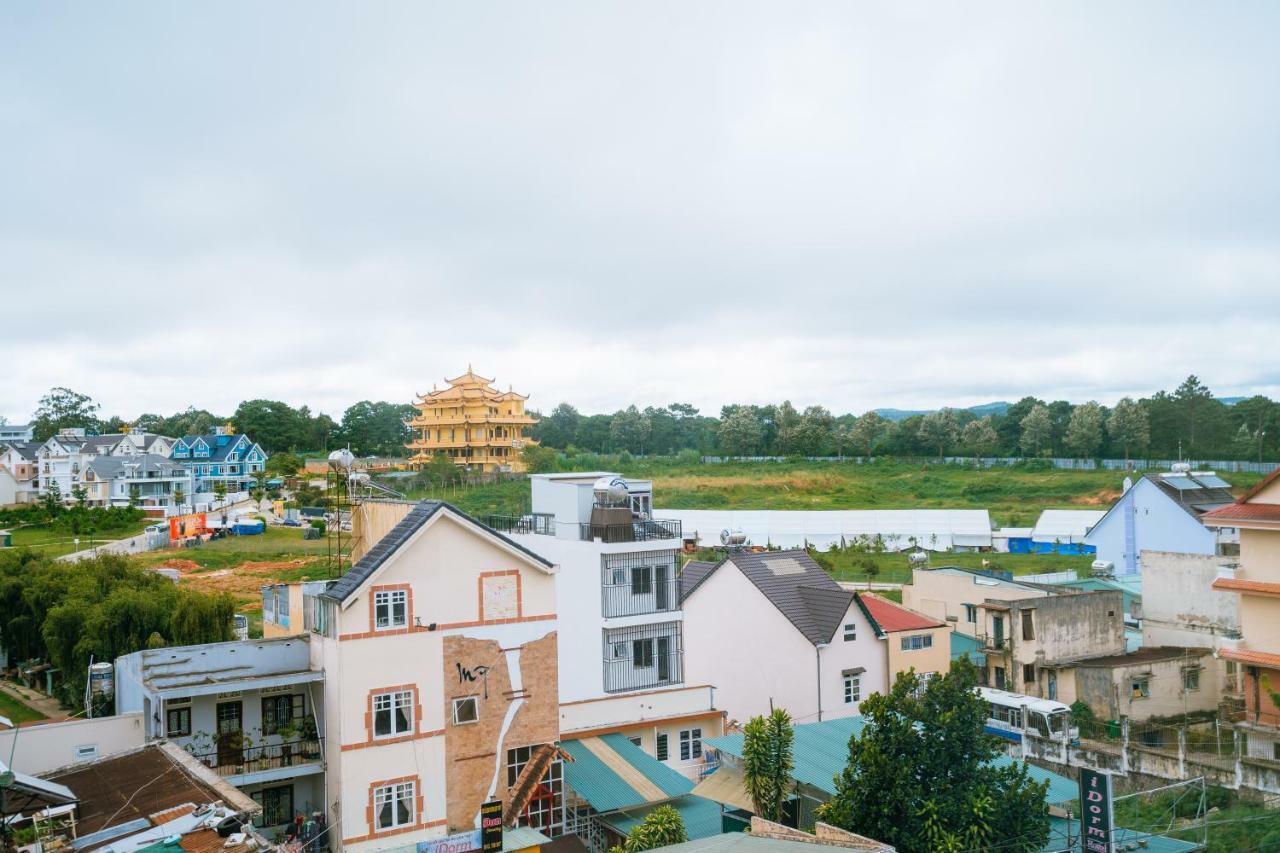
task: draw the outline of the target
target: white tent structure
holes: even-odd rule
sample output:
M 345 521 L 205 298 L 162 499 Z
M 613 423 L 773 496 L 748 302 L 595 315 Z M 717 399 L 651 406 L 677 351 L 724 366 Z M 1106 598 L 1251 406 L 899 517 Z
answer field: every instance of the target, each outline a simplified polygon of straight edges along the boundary
M 1031 534 L 1032 541 L 1036 543 L 1056 544 L 1074 544 L 1083 543 L 1086 535 L 1101 519 L 1106 514 L 1106 510 L 1043 510 Z
M 886 550 L 899 551 L 921 548 L 929 551 L 974 550 L 992 546 L 992 528 L 988 510 L 859 510 L 837 511 L 701 510 L 655 509 L 653 515 L 658 518 L 680 520 L 685 539 L 696 539 L 704 547 L 720 545 L 721 530 L 742 531 L 753 544 L 778 546 L 786 548 L 809 546 L 825 549 L 831 545 L 879 538 Z

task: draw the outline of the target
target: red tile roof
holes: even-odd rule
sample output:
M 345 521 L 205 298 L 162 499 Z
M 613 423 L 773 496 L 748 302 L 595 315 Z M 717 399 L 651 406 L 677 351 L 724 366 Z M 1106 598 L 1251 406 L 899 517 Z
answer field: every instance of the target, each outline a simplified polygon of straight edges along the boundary
M 1220 649 L 1216 654 L 1220 658 L 1280 670 L 1280 654 L 1248 650 Z
M 886 632 L 895 632 L 911 630 L 919 630 L 946 626 L 946 623 L 937 620 L 871 593 L 858 593 L 859 597 L 874 621 Z
M 1213 589 L 1221 591 L 1231 591 L 1276 596 L 1280 596 L 1280 583 L 1221 577 L 1215 579 L 1212 584 Z
M 1210 520 L 1254 520 L 1270 522 L 1280 522 L 1280 504 L 1244 503 L 1237 502 L 1216 509 L 1204 514 L 1202 518 Z

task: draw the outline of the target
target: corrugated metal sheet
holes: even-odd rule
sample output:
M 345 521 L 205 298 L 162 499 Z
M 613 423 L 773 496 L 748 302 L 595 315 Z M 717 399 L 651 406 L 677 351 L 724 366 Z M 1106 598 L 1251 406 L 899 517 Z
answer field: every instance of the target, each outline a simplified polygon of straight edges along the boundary
M 754 810 L 754 805 L 745 788 L 745 782 L 742 771 L 737 765 L 724 764 L 718 769 L 709 775 L 695 786 L 693 790 L 694 795 L 750 812 Z
M 681 814 L 689 840 L 695 840 L 712 837 L 722 833 L 722 809 L 719 803 L 693 795 L 687 795 L 668 803 Z M 633 809 L 613 815 L 604 816 L 603 821 L 625 836 L 649 814 L 658 805 L 654 805 L 640 809 Z
M 602 813 L 646 805 L 653 802 L 624 780 L 579 739 L 562 741 L 561 745 L 575 760 L 563 764 L 564 778 L 578 795 L 589 802 L 595 810 Z M 602 735 L 595 746 L 603 745 L 659 789 L 664 798 L 674 798 L 690 792 L 693 788 L 693 782 L 634 745 L 621 733 Z
M 942 552 L 953 547 L 984 547 L 992 545 L 992 528 L 988 511 L 968 509 L 807 511 L 654 509 L 655 516 L 680 520 L 686 536 L 696 533 L 703 544 L 718 544 L 721 529 L 742 530 L 755 545 L 771 544 L 785 548 L 803 547 L 805 543 L 821 548 L 862 537 L 879 537 L 890 550 L 903 550 L 913 547 Z
M 1032 541 L 1042 543 L 1081 543 L 1090 529 L 1097 524 L 1106 513 L 1105 510 L 1051 510 L 1043 510 L 1032 532 Z

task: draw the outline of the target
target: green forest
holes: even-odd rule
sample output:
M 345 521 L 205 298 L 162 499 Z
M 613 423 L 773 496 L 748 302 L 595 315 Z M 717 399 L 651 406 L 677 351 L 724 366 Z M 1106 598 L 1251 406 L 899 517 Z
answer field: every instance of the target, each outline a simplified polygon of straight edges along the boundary
M 546 448 L 650 456 L 674 455 L 685 449 L 701 455 L 785 457 L 867 455 L 909 457 L 960 455 L 1038 457 L 1269 460 L 1280 458 L 1280 404 L 1264 396 L 1221 399 L 1193 374 L 1175 388 L 1138 399 L 1125 397 L 1109 407 L 1093 401 L 1074 402 L 1025 397 L 1013 403 L 915 413 L 876 411 L 838 414 L 819 404 L 797 407 L 787 400 L 774 404 L 729 404 L 710 415 L 687 403 L 627 407 L 612 413 L 584 414 L 568 401 L 532 415 L 540 419 L 532 434 Z M 128 425 L 171 436 L 205 432 L 217 425 L 230 424 L 271 451 L 315 452 L 346 445 L 359 455 L 402 455 L 411 433 L 403 422 L 415 412 L 408 403 L 363 400 L 347 408 L 339 419 L 274 400 L 246 400 L 231 413 L 217 414 L 195 407 L 167 416 L 152 413 L 104 417 L 90 396 L 65 388 L 54 388 L 42 398 L 32 420 L 39 440 L 66 426 L 83 427 L 92 432 L 112 432 Z

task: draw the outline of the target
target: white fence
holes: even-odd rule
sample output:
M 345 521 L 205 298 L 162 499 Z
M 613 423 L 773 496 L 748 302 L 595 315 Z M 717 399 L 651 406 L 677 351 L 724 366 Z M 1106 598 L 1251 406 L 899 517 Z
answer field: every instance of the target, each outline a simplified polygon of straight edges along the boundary
M 732 457 L 718 456 L 702 456 L 701 461 L 711 464 L 746 461 L 759 462 L 787 462 L 798 458 L 806 461 L 869 464 L 879 461 L 891 461 L 910 464 L 942 464 L 973 467 L 1005 467 L 1027 462 L 1043 462 L 1062 470 L 1152 470 L 1169 471 L 1179 460 L 1165 459 L 1101 459 L 949 456 L 943 457 L 893 457 L 831 456 L 809 457 L 757 456 Z M 1280 466 L 1280 462 L 1257 462 L 1238 460 L 1186 460 L 1196 470 L 1214 470 L 1219 472 L 1236 473 L 1242 472 L 1266 474 Z

